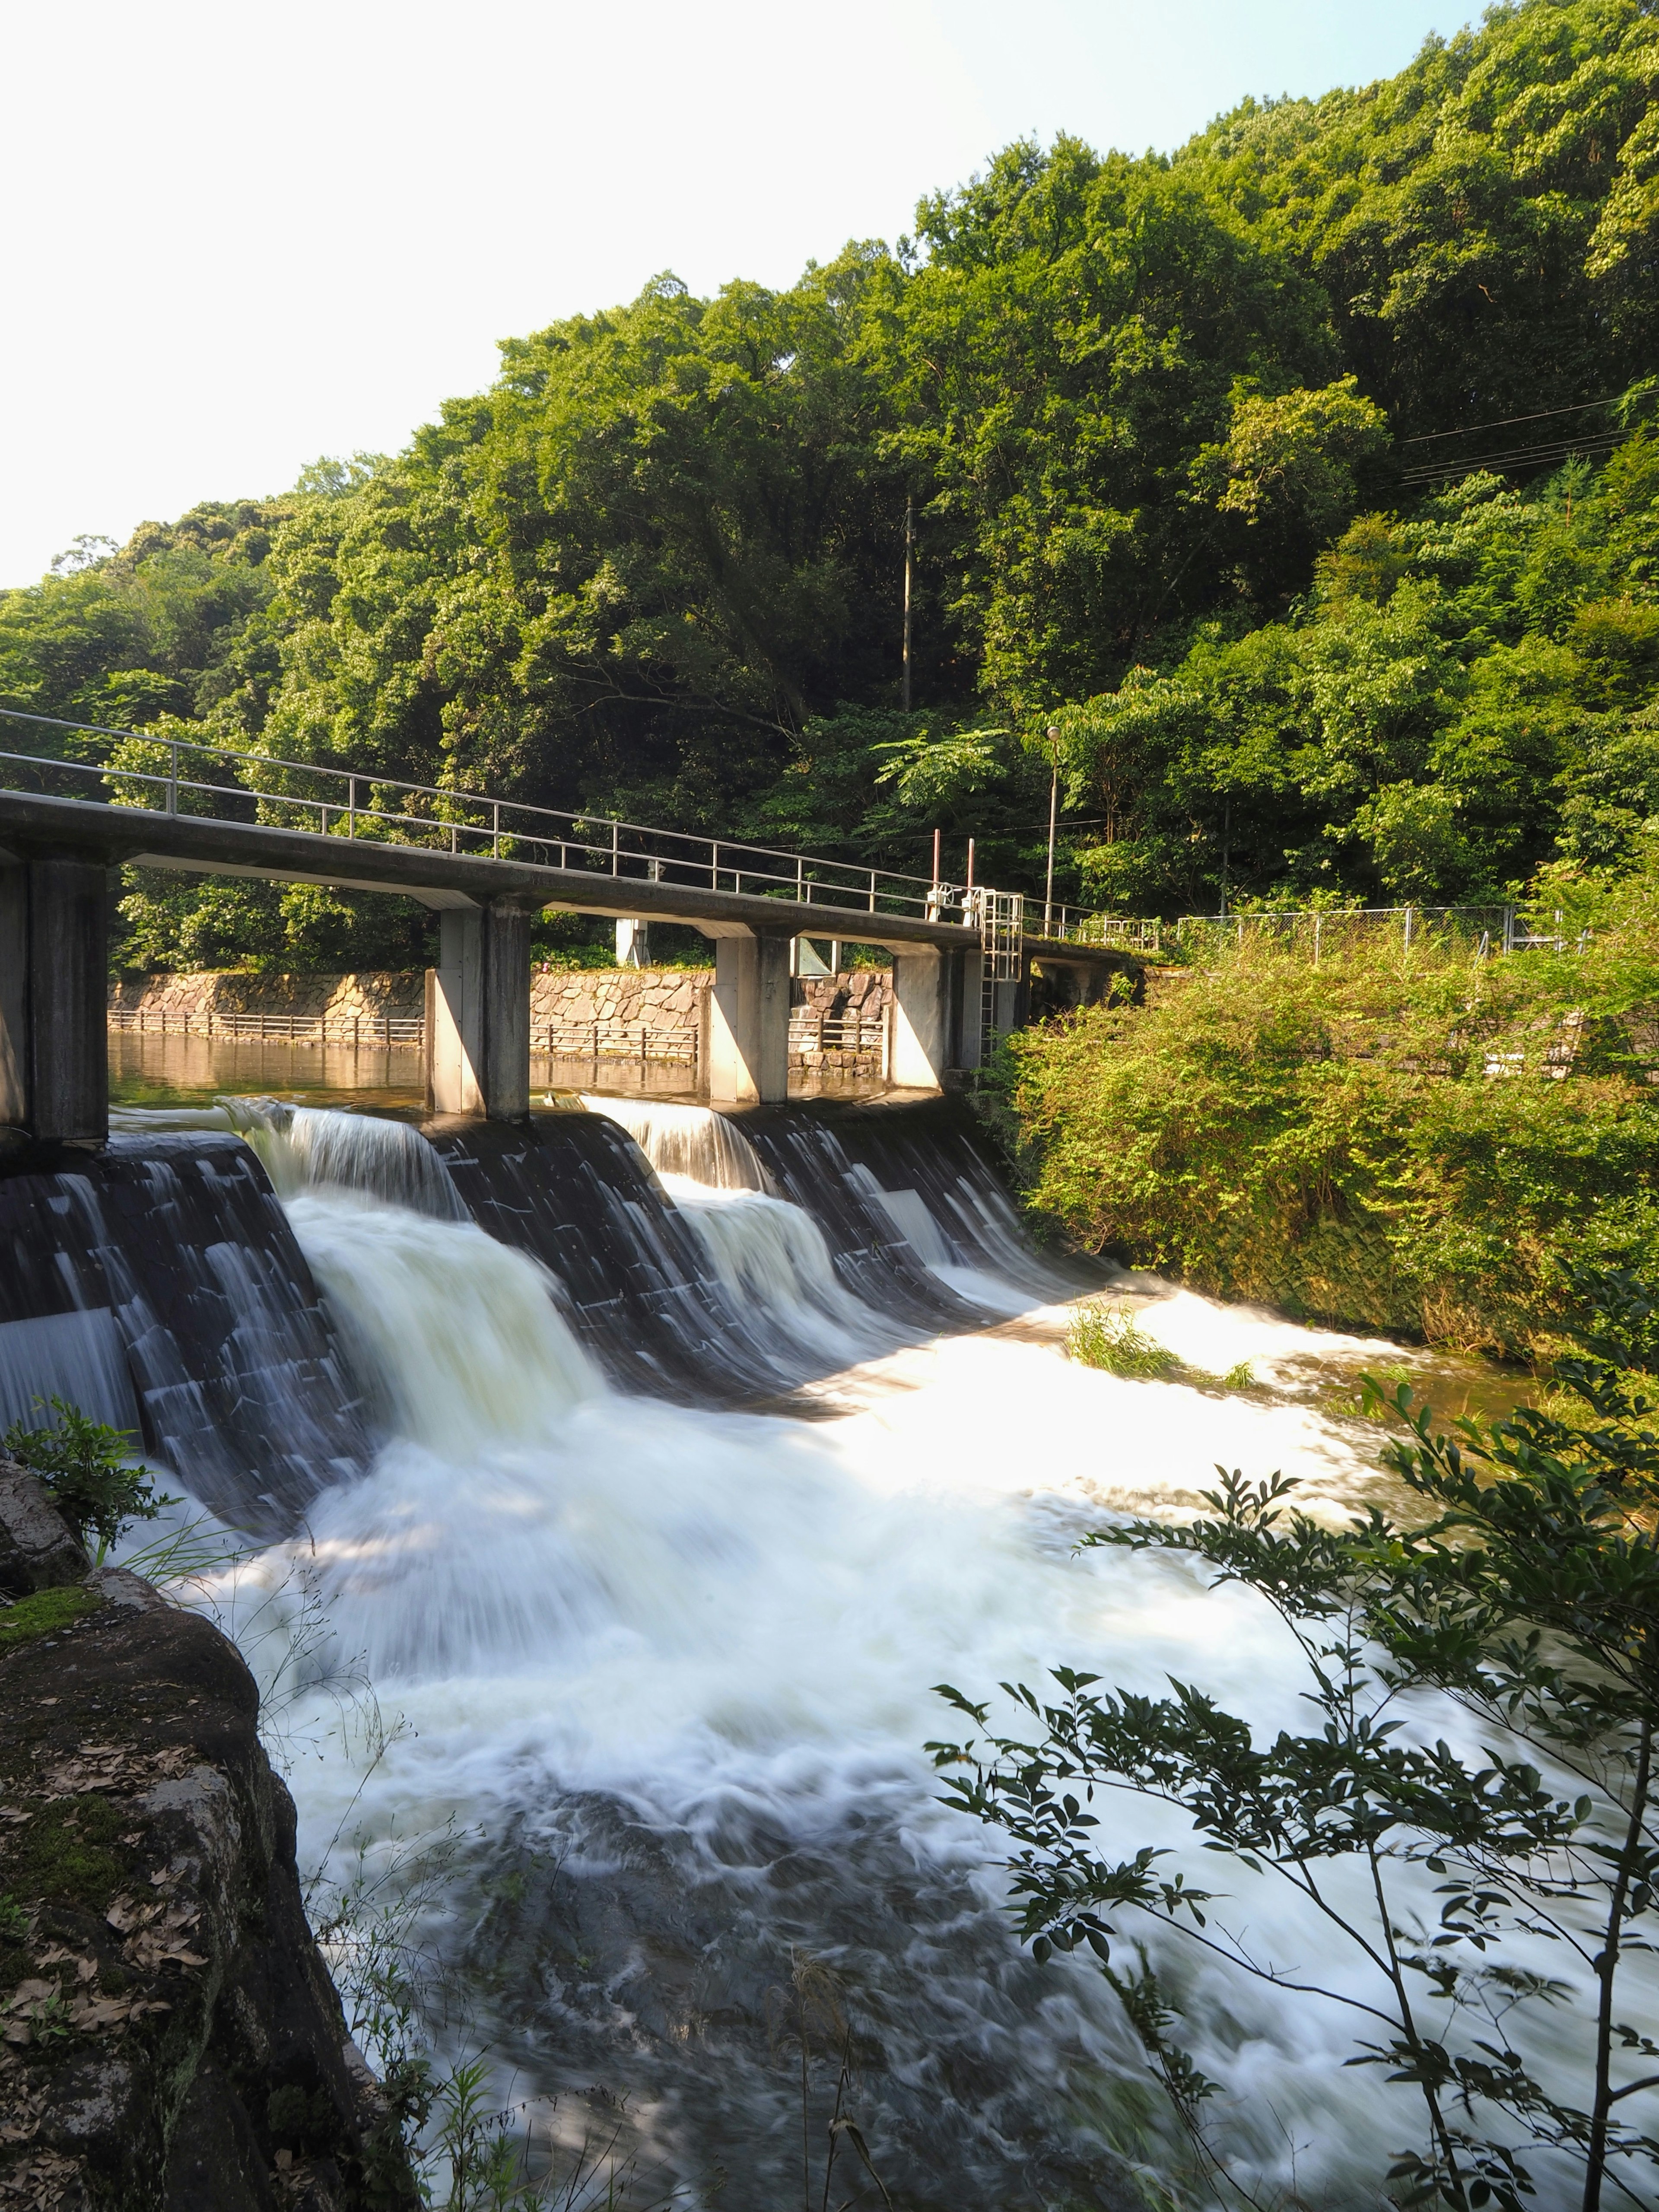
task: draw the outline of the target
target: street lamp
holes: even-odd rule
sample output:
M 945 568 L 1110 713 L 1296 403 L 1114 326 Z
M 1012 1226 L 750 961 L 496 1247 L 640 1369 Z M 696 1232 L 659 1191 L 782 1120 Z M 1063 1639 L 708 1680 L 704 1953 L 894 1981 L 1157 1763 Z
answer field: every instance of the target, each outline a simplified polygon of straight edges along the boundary
M 1058 769 L 1058 752 L 1060 732 L 1058 726 L 1049 726 L 1047 732 L 1051 750 L 1052 774 L 1045 893 L 1044 929 L 1047 935 L 1051 928 L 1057 814 Z

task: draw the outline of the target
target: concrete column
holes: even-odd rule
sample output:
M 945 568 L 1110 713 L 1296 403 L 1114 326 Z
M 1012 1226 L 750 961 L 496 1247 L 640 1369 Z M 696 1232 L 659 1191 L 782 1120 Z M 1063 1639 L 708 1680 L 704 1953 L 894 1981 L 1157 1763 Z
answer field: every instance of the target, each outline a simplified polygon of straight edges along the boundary
M 107 869 L 103 859 L 53 856 L 0 863 L 0 1123 L 27 1130 L 38 1139 L 104 1142 L 108 1130 L 107 1016 Z
M 650 966 L 649 922 L 642 918 L 618 918 L 615 923 L 615 957 L 618 968 L 642 969 Z
M 26 1129 L 31 1121 L 31 1060 L 28 1030 L 30 996 L 28 987 L 28 890 L 27 866 L 15 862 L 0 862 L 0 1127 Z
M 777 1103 L 787 1097 L 787 1040 L 790 1000 L 790 935 L 787 933 L 769 931 L 744 938 L 722 937 L 715 939 L 715 981 L 708 1001 L 707 1069 L 710 1099 L 722 1103 Z
M 892 1037 L 888 1079 L 898 1087 L 939 1089 L 950 1059 L 951 1024 L 950 957 L 936 948 L 925 947 L 894 952 Z
M 440 963 L 426 977 L 426 1046 L 428 1107 L 432 1113 L 477 1114 L 507 1121 L 523 1120 L 529 1112 L 529 914 L 499 902 L 484 908 L 447 909 L 441 914 Z
M 982 1063 L 982 957 L 977 950 L 954 952 L 951 957 L 957 968 L 954 978 L 954 1065 L 965 1072 L 977 1069 Z
M 484 1060 L 484 1111 L 492 1119 L 517 1121 L 527 1120 L 530 1105 L 530 914 L 523 908 L 495 903 L 484 910 L 483 933 L 483 1040 Z

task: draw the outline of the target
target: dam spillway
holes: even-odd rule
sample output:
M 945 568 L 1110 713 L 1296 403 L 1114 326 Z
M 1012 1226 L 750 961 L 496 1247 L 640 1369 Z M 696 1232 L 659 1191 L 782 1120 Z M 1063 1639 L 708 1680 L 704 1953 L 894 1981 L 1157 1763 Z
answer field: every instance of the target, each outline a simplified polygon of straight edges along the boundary
M 186 1596 L 215 1607 L 264 1681 L 313 1865 L 342 1850 L 422 1898 L 418 1938 L 446 1993 L 433 2032 L 489 2052 L 497 2082 L 560 2154 L 608 2141 L 659 2200 L 769 2212 L 799 2173 L 800 2087 L 777 2056 L 778 1995 L 803 1957 L 834 1973 L 862 2127 L 897 2203 L 960 2208 L 1131 2204 L 1135 2177 L 1179 2163 L 1115 1999 L 1080 1960 L 1039 1969 L 1014 1942 L 987 1839 L 943 1808 L 922 1746 L 940 1729 L 939 1680 L 988 1689 L 1061 1661 L 1149 1686 L 1200 1653 L 1266 1719 L 1294 1710 L 1291 1655 L 1237 1593 L 1210 1592 L 1179 1567 L 1070 1551 L 1103 1511 L 1188 1510 L 1218 1455 L 1308 1475 L 1346 1498 L 1369 1480 L 1352 1444 L 1304 1403 L 1230 1401 L 1086 1371 L 1036 1340 L 1042 1312 L 1103 1278 L 1032 1249 L 967 1109 L 957 1103 L 763 1109 L 733 1117 L 599 1098 L 520 1125 L 405 1121 L 240 1099 L 185 1130 L 132 1113 L 106 1152 L 0 1179 L 5 1278 L 0 1380 L 49 1388 L 137 1428 L 167 1482 L 241 1540 L 240 1559 Z M 1226 2120 L 1237 2169 L 1274 2187 L 1322 2131 L 1332 2178 L 1387 2150 L 1387 2099 L 1347 2076 L 1341 2134 L 1329 2125 L 1340 2024 L 1190 1966 L 1181 1986 L 1200 2063 L 1249 2074 L 1261 2094 Z M 1177 1296 L 1167 1316 L 1205 1366 L 1366 1349 Z M 1176 1839 L 1176 1826 L 1138 1808 L 1132 1841 Z

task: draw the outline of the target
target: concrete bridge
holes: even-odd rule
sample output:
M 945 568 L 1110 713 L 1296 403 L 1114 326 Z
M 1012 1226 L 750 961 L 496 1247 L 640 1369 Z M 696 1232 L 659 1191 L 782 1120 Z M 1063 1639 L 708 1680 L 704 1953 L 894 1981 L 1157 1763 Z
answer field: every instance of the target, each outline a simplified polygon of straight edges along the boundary
M 94 732 L 117 744 L 94 761 L 0 752 L 0 1122 L 42 1141 L 101 1142 L 107 1134 L 106 978 L 110 871 L 122 864 L 403 895 L 440 913 L 441 957 L 427 978 L 427 1081 L 432 1109 L 517 1119 L 529 1112 L 530 918 L 542 909 L 687 923 L 714 941 L 715 964 L 706 1079 L 714 1102 L 775 1101 L 786 1097 L 792 940 L 811 936 L 882 946 L 892 954 L 895 1005 L 890 1080 L 908 1087 L 940 1087 L 948 1073 L 979 1066 L 988 1028 L 1008 1030 L 1025 1019 L 1033 963 L 1085 1001 L 1136 963 L 1121 947 L 1082 940 L 1075 915 L 1029 935 L 1017 897 L 626 824 L 121 732 Z M 180 751 L 307 779 L 306 790 L 251 790 L 245 781 L 210 782 Z M 329 778 L 339 796 L 313 794 Z

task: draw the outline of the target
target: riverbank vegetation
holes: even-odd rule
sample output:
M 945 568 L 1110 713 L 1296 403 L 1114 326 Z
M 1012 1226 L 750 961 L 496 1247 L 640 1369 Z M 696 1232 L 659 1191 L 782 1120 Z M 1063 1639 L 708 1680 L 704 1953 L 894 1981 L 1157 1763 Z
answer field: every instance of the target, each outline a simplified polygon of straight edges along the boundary
M 1601 862 L 1659 803 L 1659 442 L 1650 380 L 1659 335 L 1655 139 L 1659 26 L 1641 0 L 1512 0 L 1382 82 L 1313 100 L 1243 102 L 1173 155 L 1098 154 L 1074 137 L 1007 147 L 968 184 L 924 199 L 908 239 L 855 242 L 784 290 L 736 281 L 706 300 L 664 274 L 632 302 L 507 340 L 493 386 L 446 405 L 400 454 L 319 463 L 280 495 L 216 499 L 118 545 L 81 540 L 40 583 L 0 595 L 0 705 L 578 809 L 808 848 L 925 872 L 938 826 L 953 878 L 975 836 L 981 881 L 1042 886 L 1054 726 L 1064 798 L 1058 888 L 1133 913 L 1213 910 L 1227 895 L 1485 900 L 1559 855 Z M 316 887 L 163 882 L 128 882 L 125 957 L 161 969 L 250 959 L 335 969 L 423 964 L 425 921 L 399 902 Z M 907 514 L 915 535 L 911 697 L 900 673 Z
M 1659 1852 L 1651 1749 L 1659 1712 L 1652 1626 L 1659 1607 L 1655 1292 L 1628 1273 L 1579 1267 L 1570 1273 L 1571 1348 L 1556 1370 L 1580 1418 L 1527 1409 L 1491 1426 L 1439 1431 L 1400 1385 L 1390 1409 L 1404 1431 L 1382 1454 L 1419 1507 L 1416 1527 L 1394 1526 L 1382 1510 L 1335 1531 L 1296 1510 L 1293 1482 L 1231 1474 L 1191 1526 L 1133 1521 L 1097 1531 L 1085 1544 L 1184 1555 L 1212 1582 L 1238 1583 L 1275 1611 L 1301 1650 L 1316 1729 L 1267 1740 L 1187 1681 L 1151 1698 L 1057 1667 L 1058 1697 L 1005 1684 L 1019 1734 L 998 1734 L 988 1704 L 943 1689 L 976 1735 L 932 1747 L 960 1809 L 1003 1832 L 1024 1934 L 1036 1954 L 1091 1953 L 1121 2000 L 1192 2147 L 1193 2177 L 1206 2202 L 1282 2203 L 1259 2183 L 1279 2156 L 1260 2130 L 1255 2148 L 1219 2149 L 1229 2095 L 1183 2049 L 1172 1936 L 1297 1999 L 1322 1995 L 1352 2023 L 1354 2065 L 1376 2067 L 1418 2104 L 1416 2128 L 1402 2106 L 1394 2159 L 1374 2181 L 1390 2203 L 1463 2207 L 1649 2203 L 1659 2157 L 1659 2053 L 1628 1972 L 1648 1954 Z M 1134 1839 L 1119 1792 L 1181 1808 L 1211 1859 L 1185 1867 Z M 1319 1917 L 1332 1953 L 1276 1956 L 1266 1886 L 1284 1883 Z M 1449 1743 L 1447 1701 L 1475 1733 Z M 1249 2117 L 1234 2106 L 1226 2132 L 1249 2141 Z
M 1009 1038 L 989 1079 L 987 1105 L 1005 1136 L 1032 1219 L 1133 1267 L 1164 1271 L 1205 1291 L 1270 1304 L 1292 1314 L 1522 1358 L 1548 1352 L 1563 1310 L 1568 1263 L 1588 1255 L 1659 1272 L 1659 847 L 1646 835 L 1632 866 L 1615 872 L 1557 867 L 1539 882 L 1534 925 L 1553 933 L 1545 947 L 1494 957 L 1468 935 L 1418 928 L 1408 946 L 1401 924 L 1325 928 L 1317 964 L 1307 927 L 1282 934 L 1271 915 L 1248 919 L 1189 969 L 1158 978 L 1147 1007 L 1099 1006 Z

